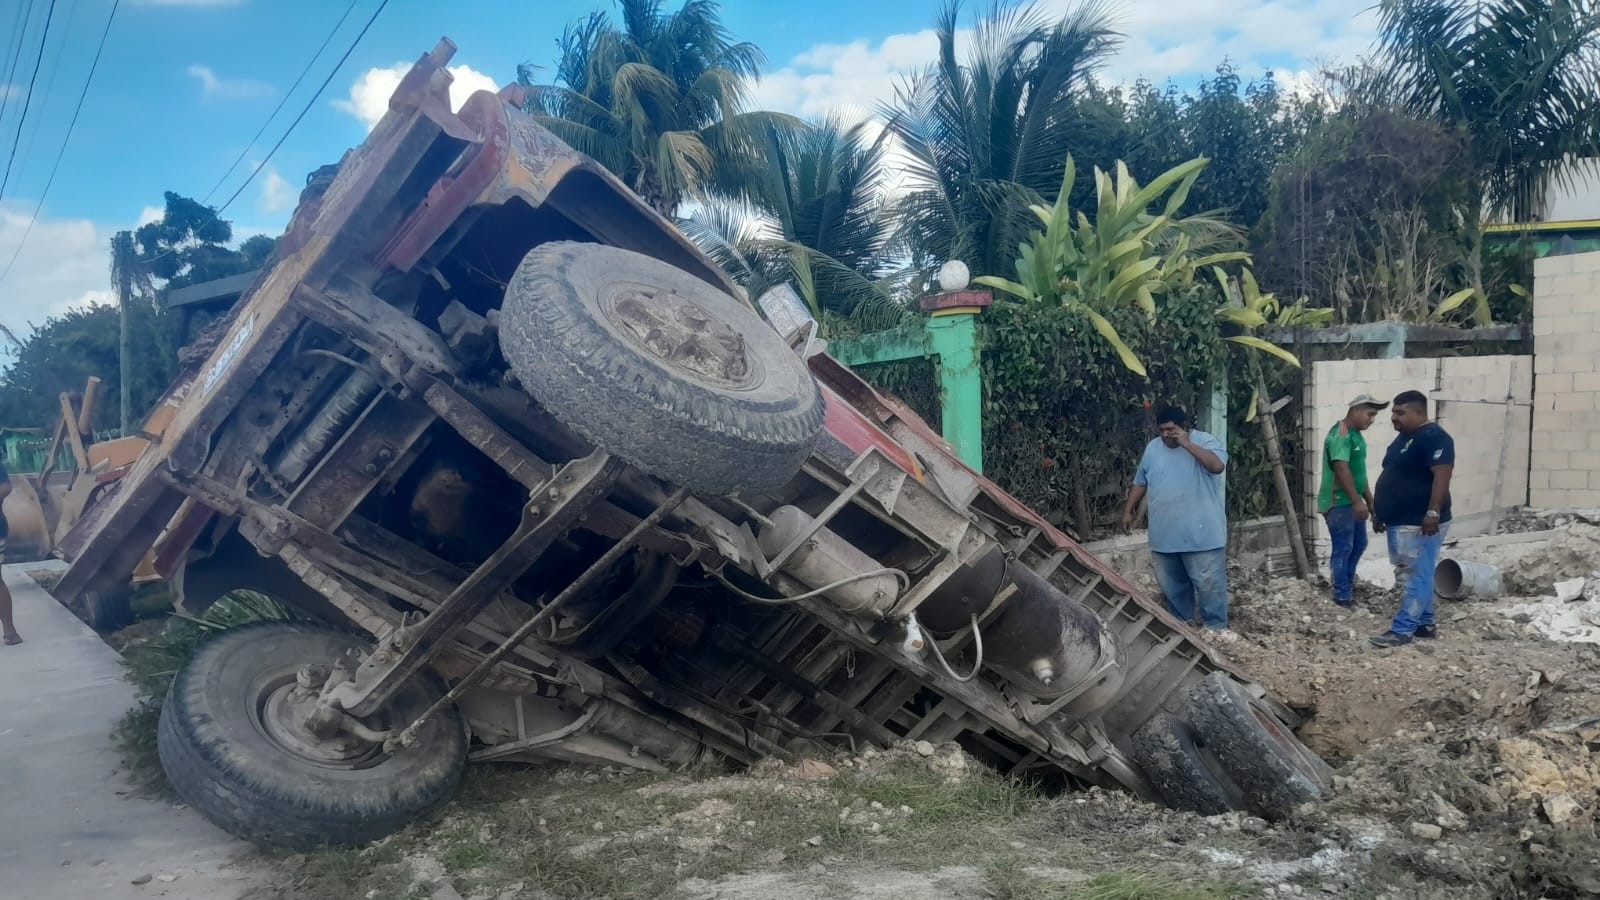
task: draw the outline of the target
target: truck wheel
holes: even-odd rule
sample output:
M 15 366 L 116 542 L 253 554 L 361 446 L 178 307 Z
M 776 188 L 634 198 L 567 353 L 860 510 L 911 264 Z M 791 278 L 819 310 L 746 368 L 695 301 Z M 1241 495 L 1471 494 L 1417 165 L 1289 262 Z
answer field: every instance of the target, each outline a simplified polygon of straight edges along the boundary
M 1199 738 L 1216 756 L 1225 771 L 1245 790 L 1251 809 L 1262 817 L 1275 820 L 1286 818 L 1302 803 L 1320 798 L 1326 792 L 1331 770 L 1274 715 L 1268 705 L 1255 698 L 1223 672 L 1213 672 L 1191 691 L 1188 701 L 1188 718 Z
M 825 411 L 820 392 L 801 358 L 747 305 L 677 268 L 640 253 L 590 243 L 554 242 L 536 247 L 525 256 L 507 288 L 499 322 L 501 350 L 521 384 L 552 414 L 600 447 L 647 472 L 693 490 L 717 494 L 777 488 L 798 473 L 821 433 Z
M 115 589 L 90 589 L 82 595 L 83 618 L 88 625 L 97 632 L 107 632 L 114 631 L 131 623 L 133 619 L 131 600 L 132 592 L 130 587 Z
M 1188 723 L 1167 713 L 1160 713 L 1132 734 L 1133 759 L 1142 769 L 1157 794 L 1170 806 L 1208 816 L 1247 808 L 1245 793 L 1226 773 L 1214 753 L 1200 741 Z
M 465 763 L 469 734 L 454 707 L 433 717 L 422 730 L 417 745 L 387 756 L 380 746 L 345 736 L 327 741 L 306 730 L 294 708 L 297 671 L 306 664 L 330 664 L 350 648 L 365 647 L 359 638 L 318 626 L 270 621 L 229 630 L 201 645 L 173 681 L 160 715 L 157 747 L 167 777 L 182 798 L 225 831 L 271 850 L 362 844 L 386 836 L 451 797 Z M 423 678 L 405 685 L 386 709 L 365 721 L 377 731 L 404 727 L 443 693 L 436 679 Z

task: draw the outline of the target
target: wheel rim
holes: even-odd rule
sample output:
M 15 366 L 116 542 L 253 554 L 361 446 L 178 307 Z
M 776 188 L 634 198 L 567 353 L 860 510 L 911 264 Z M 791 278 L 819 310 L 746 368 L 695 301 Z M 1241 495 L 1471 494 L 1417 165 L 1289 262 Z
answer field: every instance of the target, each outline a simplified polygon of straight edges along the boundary
M 282 752 L 299 760 L 320 767 L 334 769 L 365 769 L 376 765 L 385 758 L 381 746 L 344 734 L 331 738 L 322 738 L 310 730 L 306 723 L 311 708 L 316 702 L 316 695 L 300 687 L 293 672 L 275 675 L 258 683 L 250 706 L 251 720 L 261 736 Z
M 600 307 L 605 317 L 626 340 L 662 364 L 704 382 L 728 389 L 746 389 L 760 383 L 764 374 L 757 356 L 750 353 L 744 337 L 699 304 L 675 291 L 636 282 L 609 282 L 600 289 Z

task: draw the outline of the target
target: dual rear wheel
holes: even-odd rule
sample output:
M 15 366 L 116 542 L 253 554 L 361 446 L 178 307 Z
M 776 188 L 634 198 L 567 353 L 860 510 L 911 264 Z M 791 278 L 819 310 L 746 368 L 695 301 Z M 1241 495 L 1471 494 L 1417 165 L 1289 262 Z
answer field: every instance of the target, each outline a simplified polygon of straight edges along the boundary
M 1160 797 L 1170 805 L 1208 816 L 1234 810 L 1246 810 L 1269 820 L 1284 820 L 1301 804 L 1324 796 L 1331 780 L 1331 770 L 1290 731 L 1267 702 L 1255 697 L 1223 672 L 1211 673 L 1191 691 L 1181 715 L 1160 712 L 1132 736 L 1134 758 Z

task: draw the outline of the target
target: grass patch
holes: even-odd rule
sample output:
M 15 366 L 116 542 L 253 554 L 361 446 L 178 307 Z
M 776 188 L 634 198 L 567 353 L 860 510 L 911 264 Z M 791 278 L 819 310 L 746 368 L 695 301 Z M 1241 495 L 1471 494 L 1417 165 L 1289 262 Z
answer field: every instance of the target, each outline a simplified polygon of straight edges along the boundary
M 644 774 L 614 775 L 601 779 L 580 769 L 551 775 L 545 770 L 485 766 L 470 768 L 461 793 L 432 831 L 418 826 L 394 842 L 407 857 L 433 859 L 463 893 L 496 892 L 517 881 L 549 898 L 645 900 L 674 896 L 690 878 L 708 882 L 747 873 L 777 873 L 793 879 L 844 879 L 863 871 L 926 873 L 957 866 L 979 870 L 987 892 L 998 900 L 1227 900 L 1255 895 L 1249 888 L 1192 877 L 1167 877 L 1159 868 L 1126 871 L 1128 852 L 1111 837 L 1098 850 L 1050 832 L 1055 804 L 1028 785 L 982 769 L 953 782 L 913 759 L 865 772 L 850 769 L 830 779 L 813 781 L 739 776 L 698 781 Z M 1065 860 L 1072 866 L 1112 870 L 1079 872 L 1057 868 Z M 1100 849 L 1121 860 L 1095 865 Z M 359 881 L 353 890 L 363 894 L 376 886 Z M 820 862 L 827 875 L 808 873 Z

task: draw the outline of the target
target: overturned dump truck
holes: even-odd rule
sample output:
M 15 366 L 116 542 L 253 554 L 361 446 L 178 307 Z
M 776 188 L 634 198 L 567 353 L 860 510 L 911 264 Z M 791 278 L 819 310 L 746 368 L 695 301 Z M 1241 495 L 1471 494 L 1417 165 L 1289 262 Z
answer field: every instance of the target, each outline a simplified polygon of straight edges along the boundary
M 516 89 L 478 93 L 450 111 L 447 40 L 411 67 L 367 142 L 349 153 L 323 195 L 302 200 L 272 267 L 242 300 L 209 358 L 168 391 L 177 412 L 162 436 L 71 534 L 61 599 L 118 589 L 147 551 L 191 612 L 238 588 L 270 594 L 304 619 L 242 626 L 205 642 L 174 680 L 159 725 L 160 757 L 178 793 L 222 828 L 269 848 L 375 840 L 448 799 L 467 760 L 549 759 L 660 770 L 742 764 L 914 740 L 953 741 L 999 770 L 1075 785 L 1113 786 L 1206 813 L 1242 808 L 1275 818 L 1323 792 L 1327 769 L 1291 732 L 1291 715 L 1150 599 L 957 458 L 926 425 L 826 356 L 789 346 L 703 255 L 607 172 L 524 116 Z

